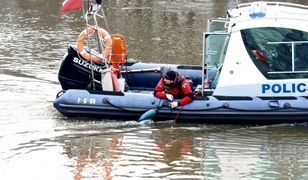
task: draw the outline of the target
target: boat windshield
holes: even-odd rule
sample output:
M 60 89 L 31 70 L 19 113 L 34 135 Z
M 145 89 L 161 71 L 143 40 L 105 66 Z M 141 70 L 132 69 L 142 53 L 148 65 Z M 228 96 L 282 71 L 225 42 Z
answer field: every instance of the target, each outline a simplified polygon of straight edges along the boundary
M 204 54 L 203 52 L 204 60 L 204 67 L 206 67 L 206 76 L 207 89 L 215 89 L 218 81 L 219 80 L 220 70 L 225 59 L 225 55 L 227 47 L 229 40 L 229 34 L 221 33 L 205 33 L 204 38 Z
M 209 96 L 210 95 L 216 87 L 218 80 L 219 80 L 220 70 L 224 61 L 225 57 L 225 55 L 229 40 L 229 34 L 227 31 L 228 24 L 228 20 L 226 19 L 212 19 L 208 21 L 208 33 L 204 33 L 203 44 L 203 63 L 204 71 L 206 75 L 207 76 L 202 78 L 205 79 L 205 86 L 203 83 L 202 87 L 206 87 L 207 91 Z
M 261 28 L 256 28 L 241 30 L 241 34 L 248 53 L 256 66 L 264 76 L 268 79 L 305 78 L 308 78 L 308 33 L 301 31 L 293 29 L 272 27 L 265 27 Z

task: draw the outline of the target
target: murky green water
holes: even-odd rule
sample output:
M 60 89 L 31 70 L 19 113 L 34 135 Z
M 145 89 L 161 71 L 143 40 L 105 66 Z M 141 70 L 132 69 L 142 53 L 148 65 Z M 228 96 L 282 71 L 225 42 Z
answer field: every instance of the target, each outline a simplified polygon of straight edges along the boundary
M 84 28 L 80 11 L 67 12 L 61 19 L 58 14 L 61 6 L 58 1 L 22 0 L 2 0 L 0 15 L 0 110 L 0 179 L 149 179 L 308 179 L 308 126 L 304 124 L 288 124 L 256 127 L 250 126 L 209 125 L 162 123 L 139 126 L 134 121 L 126 122 L 75 118 L 67 119 L 55 110 L 50 102 L 60 89 L 57 79 L 57 69 L 69 43 L 74 43 L 78 35 Z M 224 16 L 225 10 L 236 5 L 236 1 L 194 0 L 150 0 L 146 1 L 108 0 L 104 2 L 110 33 L 122 33 L 127 40 L 129 58 L 144 62 L 190 64 L 201 64 L 202 34 L 206 30 L 207 19 L 211 17 Z M 307 5 L 307 1 L 288 1 Z

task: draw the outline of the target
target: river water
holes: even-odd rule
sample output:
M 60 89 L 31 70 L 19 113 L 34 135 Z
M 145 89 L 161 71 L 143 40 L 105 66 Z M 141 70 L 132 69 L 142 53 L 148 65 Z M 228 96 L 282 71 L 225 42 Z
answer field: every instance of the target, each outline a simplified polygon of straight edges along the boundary
M 308 179 L 308 124 L 286 124 L 262 126 L 177 124 L 171 122 L 137 125 L 134 121 L 122 122 L 104 120 L 77 118 L 68 119 L 57 112 L 53 107 L 51 101 L 60 89 L 57 79 L 57 72 L 60 61 L 70 43 L 74 43 L 78 35 L 84 28 L 81 11 L 66 12 L 60 19 L 59 14 L 61 3 L 55 0 L 1 0 L 0 23 L 0 90 L 0 179 L 77 179 L 222 179 Z M 129 58 L 145 62 L 187 64 L 201 64 L 202 34 L 206 29 L 207 19 L 211 17 L 222 17 L 227 9 L 236 5 L 236 1 L 220 0 L 146 0 L 103 0 L 110 32 L 123 34 L 127 40 Z M 308 5 L 307 1 L 293 1 L 289 1 Z

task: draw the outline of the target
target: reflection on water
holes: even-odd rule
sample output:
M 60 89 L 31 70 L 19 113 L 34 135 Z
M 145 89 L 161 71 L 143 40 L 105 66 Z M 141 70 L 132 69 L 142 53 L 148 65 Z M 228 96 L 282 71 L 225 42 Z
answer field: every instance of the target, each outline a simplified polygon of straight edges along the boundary
M 56 139 L 58 143 L 64 144 L 64 152 L 75 166 L 72 172 L 75 179 L 89 179 L 99 177 L 104 177 L 107 179 L 124 179 L 128 178 L 145 179 L 203 179 L 206 177 L 211 177 L 215 179 L 238 179 L 242 178 L 257 179 L 261 178 L 282 179 L 292 176 L 302 177 L 303 178 L 308 176 L 305 170 L 308 166 L 307 158 L 307 151 L 308 143 L 302 143 L 307 133 L 307 126 L 292 126 L 288 125 L 257 127 L 215 126 L 175 126 L 171 124 L 157 124 L 150 126 L 138 126 L 131 122 L 129 124 L 111 128 L 107 127 L 93 126 L 86 131 L 83 126 L 81 129 L 69 129 L 70 133 Z
M 197 125 L 165 123 L 158 123 L 140 126 L 134 122 L 96 121 L 92 119 L 67 119 L 54 110 L 50 102 L 61 87 L 57 82 L 57 69 L 69 43 L 75 43 L 77 36 L 84 28 L 80 11 L 68 12 L 61 19 L 58 15 L 61 4 L 56 1 L 26 0 L 1 1 L 0 24 L 0 100 L 0 179 L 138 179 L 307 179 L 308 160 L 307 125 L 284 125 L 253 127 L 214 125 Z M 229 7 L 234 7 L 237 1 L 229 1 L 201 0 L 197 1 L 183 0 L 174 1 L 156 0 L 143 1 L 111 0 L 103 0 L 110 32 L 123 34 L 127 40 L 129 58 L 145 62 L 191 64 L 199 64 L 201 59 L 202 42 L 201 37 L 206 28 L 208 18 L 222 16 Z M 291 1 L 284 2 L 294 2 L 308 5 L 306 1 Z

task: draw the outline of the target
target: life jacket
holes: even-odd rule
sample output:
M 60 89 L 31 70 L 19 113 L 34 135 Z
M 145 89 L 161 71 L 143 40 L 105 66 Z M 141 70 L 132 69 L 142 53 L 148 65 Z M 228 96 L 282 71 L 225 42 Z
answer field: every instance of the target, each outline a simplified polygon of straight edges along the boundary
M 111 57 L 108 62 L 108 63 L 112 65 L 116 71 L 116 75 L 119 75 L 120 71 L 121 71 L 123 66 L 127 59 L 126 41 L 126 40 L 123 35 L 119 34 L 113 34 L 111 35 L 112 43 L 112 50 Z

